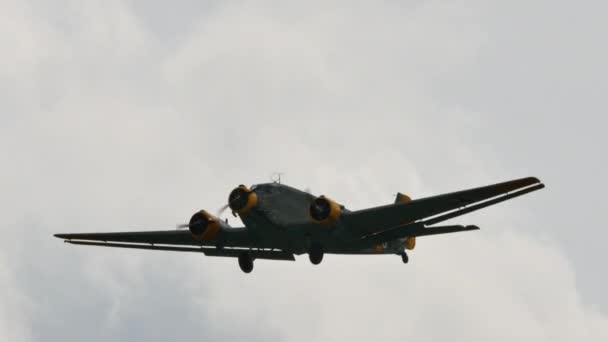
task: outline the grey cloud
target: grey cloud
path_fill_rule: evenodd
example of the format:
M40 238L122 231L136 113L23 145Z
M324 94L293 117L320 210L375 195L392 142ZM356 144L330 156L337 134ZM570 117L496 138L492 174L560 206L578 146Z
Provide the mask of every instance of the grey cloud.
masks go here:
M9 227L1 241L0 338L14 340L85 339L92 340L243 339L303 340L308 339L486 339L606 340L606 277L598 261L603 259L601 219L604 160L601 156L605 82L602 3L573 11L560 3L414 2L406 6L392 2L353 5L345 2L290 5L276 3L177 3L169 9L156 3L110 1L85 3L68 1L54 7L42 2L7 2L0 19L9 29L0 31L3 43L0 52L0 147L3 157L0 204L2 227ZM354 209L390 201L397 190L416 197L535 174L549 185L544 191L464 218L463 223L478 223L483 231L456 236L422 239L406 268L395 258L330 257L318 269L303 260L293 263L259 262L249 278L242 275L233 260L219 260L192 255L68 247L49 236L54 232L170 228L199 208L218 209L234 184L264 181L274 171L286 171L285 182L335 197Z

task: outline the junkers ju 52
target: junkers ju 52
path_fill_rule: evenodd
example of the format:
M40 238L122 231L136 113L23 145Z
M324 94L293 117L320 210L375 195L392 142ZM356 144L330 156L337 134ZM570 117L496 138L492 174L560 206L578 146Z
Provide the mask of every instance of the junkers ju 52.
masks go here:
M409 261L407 251L415 248L418 237L432 235L477 230L478 226L448 225L438 226L437 224L488 206L541 189L545 186L536 178L529 177L477 188L418 199L398 193L393 203L355 211L348 210L344 205L325 196L317 197L307 192L276 182L254 185L250 187L240 185L230 192L227 207L243 221L245 227L231 227L228 222L204 210L195 212L187 224L180 225L178 230L125 232L56 234L60 238L71 244L202 253L208 256L237 258L242 272L252 272L255 259L287 260L295 261L294 255L308 254L311 264L320 264L325 254L391 254L399 256L405 264Z

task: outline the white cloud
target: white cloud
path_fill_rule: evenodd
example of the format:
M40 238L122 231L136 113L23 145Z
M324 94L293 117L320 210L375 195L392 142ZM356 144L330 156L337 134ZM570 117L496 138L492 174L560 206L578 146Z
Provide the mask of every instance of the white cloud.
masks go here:
M521 107L543 109L542 101L524 95L554 83L542 77L556 70L538 61L562 47L553 44L536 50L534 58L511 65L496 56L510 55L518 45L507 40L516 36L527 47L526 31L541 39L564 27L562 11L546 23L552 30L535 28L536 14L518 13L518 7L472 2L468 6L439 1L408 4L309 4L300 7L269 2L264 6L242 3L210 5L200 18L178 13L145 15L146 8L119 2L66 2L61 5L13 1L3 6L0 55L0 152L4 157L1 181L0 220L7 228L0 249L0 340L84 339L163 340L172 338L259 339L468 339L606 340L606 318L600 305L606 301L603 291L581 290L581 283L605 282L596 262L573 262L571 253L585 253L585 247L566 251L563 241L572 242L570 217L555 218L555 214L589 208L553 206L573 171L560 172L561 155L551 152L539 162L536 131L519 123L545 122L545 116L514 112L507 121L504 116L506 92L526 101ZM328 257L320 267L310 266L304 255L298 263L257 262L255 273L244 277L233 260L219 260L200 256L64 246L49 234L67 230L96 231L169 228L200 207L212 210L222 205L232 185L265 181L273 171L285 171L288 183L330 195L354 209L391 201L396 190L417 197L532 174L552 179L544 192L462 219L483 226L480 232L421 239L409 265L403 266L397 257ZM184 31L174 41L159 33L153 18L183 18L193 22L176 24ZM572 150L560 133L569 129L551 124L542 143ZM538 68L540 76L511 85L518 66ZM575 239L592 247L603 233L596 230ZM574 150L589 149L594 135L586 135ZM590 74L572 71L565 76L578 80ZM171 6L172 10L191 11L185 6ZM574 100L586 96L571 89ZM512 71L495 71L501 65ZM480 105L468 102L478 96Z
M576 287L574 275L566 258L554 246L524 236L507 233L497 239L483 235L483 231L447 237L420 239L418 249L411 253L412 264L404 266L398 257L357 257L329 256L320 267L314 267L300 260L297 265L278 265L260 261L252 276L244 278L237 272L207 279L213 301L208 307L212 322L219 325L228 320L235 326L255 332L260 327L272 326L285 340L368 340L374 338L390 340L414 339L423 341L450 338L456 340L497 340L530 339L552 341L569 341L574 339L601 340L607 336L606 317L582 305ZM250 328L252 321L263 322Z
M12 341L22 341L27 340L31 337L30 326L30 319L32 311L32 306L26 294L20 288L17 281L14 278L16 271L5 263L10 259L5 259L3 255L0 255L0 285L0 305L0 336L3 340Z

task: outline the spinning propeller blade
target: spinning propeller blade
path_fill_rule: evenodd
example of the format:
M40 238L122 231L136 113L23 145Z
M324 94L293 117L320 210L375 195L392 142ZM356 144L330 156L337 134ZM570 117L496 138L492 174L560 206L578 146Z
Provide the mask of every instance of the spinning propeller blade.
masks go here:
M217 211L217 215L215 216L220 217L222 215L225 210L229 208L229 204L227 204L223 206Z

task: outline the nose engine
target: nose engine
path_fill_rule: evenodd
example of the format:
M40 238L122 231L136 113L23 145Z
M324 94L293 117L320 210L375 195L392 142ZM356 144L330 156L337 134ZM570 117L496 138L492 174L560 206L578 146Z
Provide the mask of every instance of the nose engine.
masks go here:
M245 215L252 209L256 207L258 203L258 198L256 193L248 188L244 185L240 185L232 191L229 195L228 204L233 213L236 213L240 215Z

